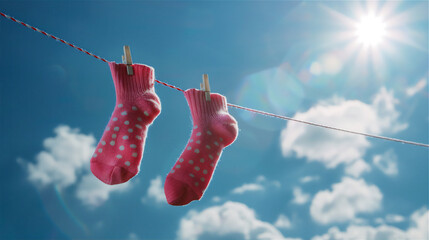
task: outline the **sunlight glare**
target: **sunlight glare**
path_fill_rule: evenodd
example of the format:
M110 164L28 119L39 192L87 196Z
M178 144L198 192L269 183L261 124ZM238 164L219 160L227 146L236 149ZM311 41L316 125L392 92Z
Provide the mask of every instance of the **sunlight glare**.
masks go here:
M367 16L363 18L362 19L357 25L356 33L359 41L365 45L374 46L381 42L382 41L385 34L385 25L381 19L374 16Z

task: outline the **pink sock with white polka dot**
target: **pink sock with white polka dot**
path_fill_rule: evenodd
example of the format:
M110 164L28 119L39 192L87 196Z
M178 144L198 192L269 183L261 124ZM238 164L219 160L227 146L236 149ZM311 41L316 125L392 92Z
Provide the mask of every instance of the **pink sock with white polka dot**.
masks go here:
M126 64L117 64L113 62L109 62L109 64L116 91L116 106L109 122L91 160L91 170L94 175L103 182L110 185L124 183L136 175L139 171L147 131L148 127L160 113L161 109L160 101L154 90L154 68L140 64L132 64L134 75L127 75Z
M189 89L184 93L191 111L193 122L193 130L189 141L185 149L172 169L167 176L164 186L165 195L169 204L174 205L185 205L194 200L199 200L202 196L210 181L223 149L232 143L236 139L238 132L237 121L228 113L226 98L219 94L211 93L211 101L206 101L204 91L193 89Z

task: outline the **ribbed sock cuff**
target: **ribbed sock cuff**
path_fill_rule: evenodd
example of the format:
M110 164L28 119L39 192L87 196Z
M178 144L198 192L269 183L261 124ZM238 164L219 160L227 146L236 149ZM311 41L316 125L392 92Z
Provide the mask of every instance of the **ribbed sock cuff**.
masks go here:
M191 111L192 117L194 121L203 121L217 115L221 112L228 112L227 107L227 102L226 97L216 93L210 93L211 101L206 101L205 92L200 90L194 89L189 89L184 92L185 98L186 98Z
M141 64L132 64L133 71L133 75L127 75L127 64L120 64L113 62L109 62L109 65L114 83L116 92L117 99L132 99L137 96L144 94L147 90L153 90L155 77L154 76L154 69L149 66Z

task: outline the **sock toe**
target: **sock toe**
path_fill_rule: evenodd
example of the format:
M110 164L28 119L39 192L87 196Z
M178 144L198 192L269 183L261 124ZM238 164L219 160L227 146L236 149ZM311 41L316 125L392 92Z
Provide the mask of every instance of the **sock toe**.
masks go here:
M116 166L112 169L112 171L110 179L111 180L110 183L112 185L117 184L124 183L128 181L138 173L133 173L124 168Z
M167 202L171 205L178 206L185 205L189 203L194 200L198 200L199 196L194 192L190 186L186 183L176 179L168 175L165 182L164 186L164 190L167 200Z
M92 161L90 167L91 171L95 177L96 177L101 181L107 184L110 184L110 181L111 169L114 167L107 164L102 163L98 162Z
M98 162L91 162L91 170L94 175L95 176L101 181L107 184L112 185L118 184L126 182L136 175L136 173L133 173L121 167L113 166L106 164Z

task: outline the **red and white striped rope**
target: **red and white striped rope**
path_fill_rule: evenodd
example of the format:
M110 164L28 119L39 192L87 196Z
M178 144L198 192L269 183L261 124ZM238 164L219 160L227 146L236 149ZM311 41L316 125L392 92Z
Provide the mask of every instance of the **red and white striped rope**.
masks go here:
M52 38L78 50L96 58L104 62L108 62L106 59L102 58L91 53L64 40L50 34L44 31L32 26L28 25L28 24L21 21L12 17L1 12L0 11L0 15L15 22L20 24L24 26L40 33L44 35Z
M400 139L386 137L359 132L339 128L311 122L292 118L271 113L258 110L237 105L229 103L228 102L228 106L263 115L277 118L279 119L293 121L305 124L324 128L363 136L375 138L407 144L425 147L429 149L429 144L420 143L416 142L408 141ZM0 11L0 15L4 17L22 25L26 27L65 44L76 49L104 62L108 62L107 60L91 53L77 46L57 37L50 34L44 31L32 26L25 23L1 12ZM184 90L180 88L164 82L157 80L154 81L168 87L175 89L179 91L184 92Z
M155 80L156 82L168 87L175 89L179 91L184 92L184 90L180 88L164 82L157 80Z

